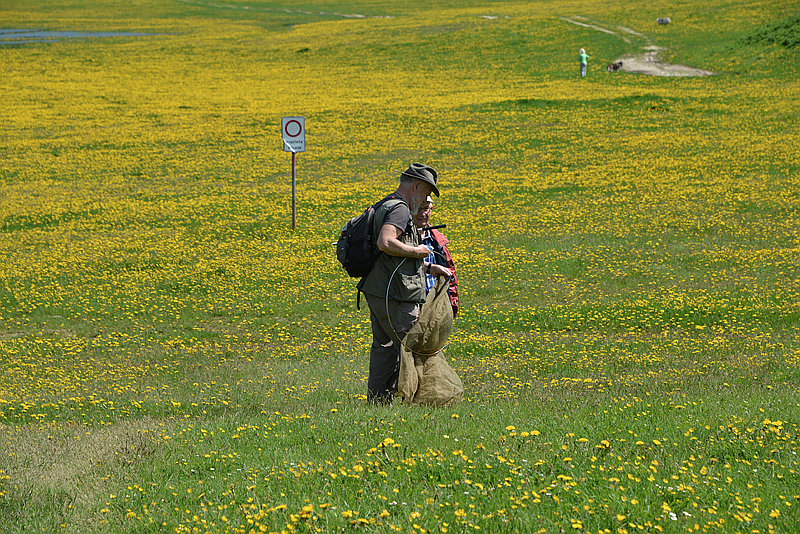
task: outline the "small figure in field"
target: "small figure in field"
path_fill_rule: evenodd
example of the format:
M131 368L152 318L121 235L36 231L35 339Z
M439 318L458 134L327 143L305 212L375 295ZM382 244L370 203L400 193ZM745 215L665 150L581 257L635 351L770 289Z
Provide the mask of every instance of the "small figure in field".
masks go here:
M453 275L448 290L448 294L453 312L453 317L457 316L459 308L458 301L458 285L454 262L448 248L449 240L438 230L434 228L428 228L433 210L433 201L429 195L417 212L412 216L415 224L420 232L423 244L432 251L425 260L431 264L436 264L449 268ZM429 292L436 284L436 277L426 273L426 288Z
M618 62L608 64L607 67L607 71L610 72L615 72L619 71L622 66L622 61L618 61Z
M372 328L367 395L369 403L390 404L396 390L400 367L401 340L418 319L427 295L426 286L426 275L451 278L451 271L441 265L425 261L431 250L422 243L421 237L412 217L431 193L439 196L436 171L427 165L412 163L400 176L400 181L396 191L384 198L376 209L374 223L377 249L381 252L371 270L358 284L358 288L365 296L370 309L370 317Z
M589 56L586 53L584 48L581 48L579 53L580 71L580 76L585 77L587 72L587 68Z

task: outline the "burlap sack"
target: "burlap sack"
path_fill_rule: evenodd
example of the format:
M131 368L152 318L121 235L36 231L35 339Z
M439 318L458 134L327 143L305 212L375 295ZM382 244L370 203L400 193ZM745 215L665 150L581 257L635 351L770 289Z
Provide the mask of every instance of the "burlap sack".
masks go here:
M401 346L401 362L398 383L398 394L403 397L406 404L420 404L438 406L453 405L462 401L464 390L463 383L445 359L442 351L453 329L453 315L447 291L449 283L445 278L439 278L435 287L429 292L421 310L419 318L406 335Z

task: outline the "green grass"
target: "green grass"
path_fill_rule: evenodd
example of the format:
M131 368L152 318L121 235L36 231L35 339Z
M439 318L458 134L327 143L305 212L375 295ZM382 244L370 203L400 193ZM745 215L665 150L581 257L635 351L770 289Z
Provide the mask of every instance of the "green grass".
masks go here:
M766 24L754 32L742 41L745 44L776 44L788 48L793 48L800 45L800 15L796 14L779 21Z

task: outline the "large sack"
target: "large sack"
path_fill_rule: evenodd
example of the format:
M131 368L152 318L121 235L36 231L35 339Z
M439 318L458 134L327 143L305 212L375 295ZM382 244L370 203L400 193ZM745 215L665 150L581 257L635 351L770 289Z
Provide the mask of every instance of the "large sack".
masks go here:
M406 404L420 404L440 406L457 404L463 400L464 387L462 381L445 360L442 351L453 329L453 314L447 291L449 281L443 278L439 278L435 287L429 292L421 310L419 318L406 335L401 346L401 362L398 383L398 394L403 397Z

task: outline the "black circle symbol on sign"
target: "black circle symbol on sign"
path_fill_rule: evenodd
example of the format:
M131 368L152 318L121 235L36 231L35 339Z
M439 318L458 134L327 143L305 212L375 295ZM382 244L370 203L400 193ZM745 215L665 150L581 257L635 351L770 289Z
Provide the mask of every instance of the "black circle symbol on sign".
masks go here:
M303 129L301 123L294 119L287 122L284 128L284 130L287 136L294 138L300 135Z

